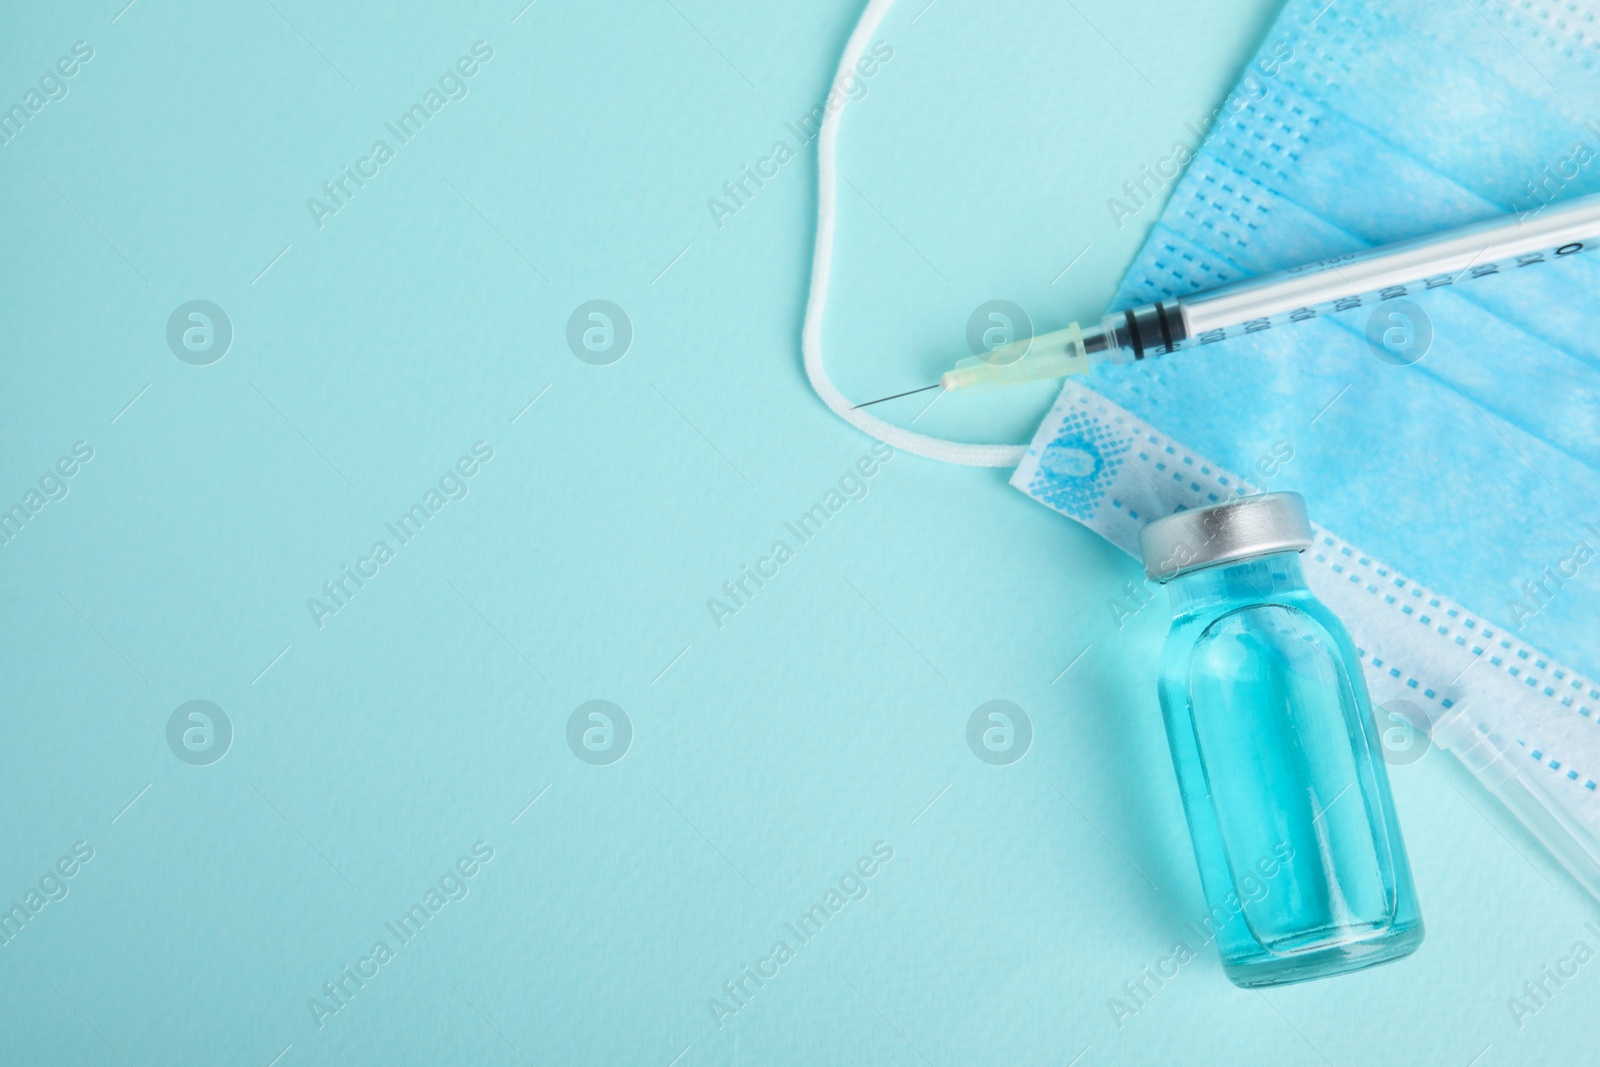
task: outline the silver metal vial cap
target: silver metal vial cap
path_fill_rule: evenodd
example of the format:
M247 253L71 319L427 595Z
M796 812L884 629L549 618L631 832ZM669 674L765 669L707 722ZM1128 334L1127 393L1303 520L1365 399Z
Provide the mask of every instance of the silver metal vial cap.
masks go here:
M1148 577L1161 583L1206 566L1286 551L1302 551L1312 546L1313 537L1303 496L1292 492L1276 492L1238 498L1211 506L1183 511L1148 523L1140 531L1140 547Z

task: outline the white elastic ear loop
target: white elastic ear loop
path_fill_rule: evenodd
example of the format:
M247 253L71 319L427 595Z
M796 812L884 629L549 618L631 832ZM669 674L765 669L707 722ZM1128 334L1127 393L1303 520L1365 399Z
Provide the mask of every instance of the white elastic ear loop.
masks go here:
M938 461L971 466L1016 467L1027 452L1027 445L986 445L962 443L925 435L889 423L853 406L850 400L831 382L824 367L821 342L824 313L828 296L836 213L836 165L835 148L842 107L835 111L825 110L818 141L818 214L811 284L804 321L802 343L805 370L811 386L827 407L850 424L895 448ZM834 84L851 74L874 33L893 4L893 0L870 0L848 41L840 61Z

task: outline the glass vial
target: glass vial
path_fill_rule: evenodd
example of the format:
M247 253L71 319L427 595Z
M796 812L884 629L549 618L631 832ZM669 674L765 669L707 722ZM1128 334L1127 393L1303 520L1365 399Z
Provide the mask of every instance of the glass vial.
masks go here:
M1229 979L1242 987L1268 986L1342 973L1408 955L1419 946L1424 932L1368 696L1356 652L1341 622L1308 590L1297 555L1313 543L1303 498L1293 493L1270 493L1179 513L1150 523L1140 533L1147 574L1169 588L1174 620L1163 650L1159 691L1169 744L1210 914L1208 921Z

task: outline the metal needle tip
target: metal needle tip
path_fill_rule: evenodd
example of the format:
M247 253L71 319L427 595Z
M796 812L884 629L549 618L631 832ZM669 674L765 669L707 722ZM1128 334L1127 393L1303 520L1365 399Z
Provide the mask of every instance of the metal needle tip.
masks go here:
M855 410L891 400L935 389L943 388L941 383L936 383L932 385L888 396L853 406L851 410Z

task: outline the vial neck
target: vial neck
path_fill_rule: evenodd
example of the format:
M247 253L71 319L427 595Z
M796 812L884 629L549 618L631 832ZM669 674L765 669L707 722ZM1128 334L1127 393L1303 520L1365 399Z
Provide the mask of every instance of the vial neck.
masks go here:
M1253 601L1307 588L1297 552L1286 551L1269 555L1213 565L1181 575L1167 584L1174 615L1181 615L1226 602Z

